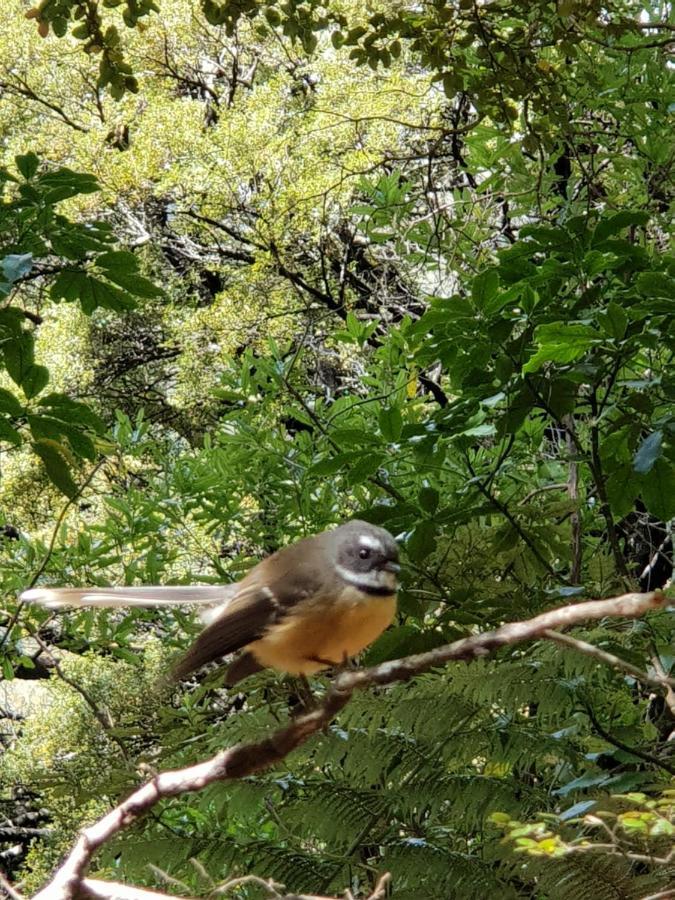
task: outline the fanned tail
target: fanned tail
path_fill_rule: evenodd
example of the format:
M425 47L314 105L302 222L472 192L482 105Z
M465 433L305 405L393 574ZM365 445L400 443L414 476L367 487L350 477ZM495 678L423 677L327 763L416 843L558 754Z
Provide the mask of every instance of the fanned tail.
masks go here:
M236 593L236 584L229 585L163 586L64 588L34 588L22 593L21 598L23 602L38 604L49 609L59 609L69 607L98 607L102 608L134 606L147 607L167 607L179 605L218 605L223 603Z

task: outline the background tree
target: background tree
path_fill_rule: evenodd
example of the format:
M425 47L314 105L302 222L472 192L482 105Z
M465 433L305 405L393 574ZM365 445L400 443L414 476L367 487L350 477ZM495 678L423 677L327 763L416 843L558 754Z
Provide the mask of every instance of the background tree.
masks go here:
M265 552L356 514L400 535L406 562L399 620L366 655L370 664L424 650L574 598L663 585L672 570L673 462L673 260L667 251L672 151L666 54L672 31L666 4L513 3L353 4L85 4L49 1L30 14L16 1L0 27L0 126L7 169L3 268L12 307L4 307L3 479L3 672L17 683L50 672L48 648L62 660L43 692L47 708L24 719L16 687L6 697L3 811L15 832L0 860L30 890L43 881L77 830L135 784L138 759L160 768L186 764L270 728L298 703L292 682L262 674L228 695L217 674L198 680L172 708L147 709L148 686L193 632L189 617L167 612L81 613L57 619L16 604L15 593L37 579L62 584L235 579ZM579 652L545 645L505 648L492 660L420 676L410 683L355 698L328 732L271 772L170 802L111 847L100 868L136 883L158 884L151 862L198 893L206 888L192 857L217 881L241 871L276 879L296 891L370 893L382 871L391 871L397 897L649 896L672 882L672 865L622 855L563 852L587 826L578 816L632 803L607 796L638 791L657 802L673 778L673 694ZM661 611L632 626L602 623L575 635L651 674L667 675L672 666L673 616ZM542 813L559 816L574 833L555 841L529 830L539 855L513 857L501 831L540 826ZM42 404L46 373L57 400Z

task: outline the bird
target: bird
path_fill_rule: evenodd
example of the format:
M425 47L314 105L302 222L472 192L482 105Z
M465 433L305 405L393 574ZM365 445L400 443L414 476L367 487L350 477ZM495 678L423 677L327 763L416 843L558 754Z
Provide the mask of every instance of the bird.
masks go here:
M162 607L193 603L201 607L200 617L205 627L170 672L171 681L178 682L207 663L243 650L229 667L225 683L230 686L266 667L296 676L306 676L343 663L369 646L390 624L395 616L400 567L397 543L388 530L360 520L352 520L334 528L290 544L257 563L241 581L225 585L62 588L38 587L23 592L20 600L52 609L68 607Z

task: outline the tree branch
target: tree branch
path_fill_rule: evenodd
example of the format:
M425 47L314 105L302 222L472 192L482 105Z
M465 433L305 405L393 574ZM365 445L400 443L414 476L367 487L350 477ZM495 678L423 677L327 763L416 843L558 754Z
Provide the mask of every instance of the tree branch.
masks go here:
M189 791L199 791L216 782L241 778L274 765L329 724L357 690L402 681L452 660L470 660L484 657L504 646L532 640L544 636L547 630L565 628L589 620L597 620L610 616L633 618L641 616L650 610L663 608L668 601L661 591L642 594L631 593L605 600L596 600L560 607L525 621L508 623L493 631L474 635L424 653L382 663L374 667L341 673L334 680L320 705L294 719L287 725L257 742L237 745L222 751L209 759L186 768L159 773L135 791L104 817L82 831L73 849L56 873L52 881L35 896L35 900L75 900L87 890L85 874L94 854L109 840L149 811L161 800ZM131 900L142 900L138 893L124 895ZM111 896L102 893L84 896Z

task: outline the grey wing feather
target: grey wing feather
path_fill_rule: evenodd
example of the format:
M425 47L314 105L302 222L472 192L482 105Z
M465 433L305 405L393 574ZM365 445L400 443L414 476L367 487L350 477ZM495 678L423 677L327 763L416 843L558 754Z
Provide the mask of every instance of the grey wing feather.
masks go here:
M279 604L272 593L267 587L254 584L238 593L197 637L184 656L179 659L172 671L173 680L178 680L207 663L234 652L259 638L265 630L276 618L279 611Z
M163 586L64 588L35 588L22 593L21 601L38 604L50 609L60 609L66 607L115 607L136 606L153 608L192 604L202 605L223 603L237 593L237 584L229 585Z

